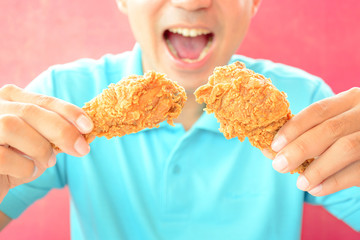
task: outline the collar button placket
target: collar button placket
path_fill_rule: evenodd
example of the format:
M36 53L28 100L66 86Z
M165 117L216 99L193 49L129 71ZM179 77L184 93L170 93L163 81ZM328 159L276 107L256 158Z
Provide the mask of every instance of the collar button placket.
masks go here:
M179 141L174 148L168 159L167 164L165 168L164 180L163 203L165 215L168 216L176 217L177 219L182 218L186 218L188 215L188 210L191 204L191 196L187 194L187 190L191 187L190 178L186 176L186 163L187 157L190 151L186 149L190 149L190 145L192 141L190 136L194 133L187 132Z

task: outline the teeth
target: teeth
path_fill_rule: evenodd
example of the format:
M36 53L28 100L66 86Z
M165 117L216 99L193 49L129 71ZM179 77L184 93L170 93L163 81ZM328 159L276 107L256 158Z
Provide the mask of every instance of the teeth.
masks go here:
M171 31L169 32L180 34L186 37L195 37L201 35L205 35L211 33L211 32L205 29L198 29L180 28L172 28L168 30Z

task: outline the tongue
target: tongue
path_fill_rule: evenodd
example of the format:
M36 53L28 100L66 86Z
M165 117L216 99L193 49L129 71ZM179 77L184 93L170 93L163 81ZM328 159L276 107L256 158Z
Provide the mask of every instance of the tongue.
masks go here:
M179 34L169 32L168 37L168 39L172 45L175 49L179 58L186 59L197 59L199 58L202 51L205 47L208 41L208 36L204 35L200 35L195 37L185 37Z

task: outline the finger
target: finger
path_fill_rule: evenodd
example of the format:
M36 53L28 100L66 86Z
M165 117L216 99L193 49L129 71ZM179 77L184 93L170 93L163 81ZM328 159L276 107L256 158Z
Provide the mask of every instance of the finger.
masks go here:
M63 151L69 154L76 156L83 156L89 152L89 146L82 135L73 124L70 123L56 113L45 109L33 104L26 104L14 102L8 102L7 104L3 104L0 110L0 115L3 111L3 113L9 113L20 117L28 124L39 132L43 136L49 141L59 147ZM5 126L10 128L11 122Z
M323 196L337 192L341 190L349 188L355 186L360 187L360 161L358 161L348 166L344 169L338 172L330 177L320 184L307 191L311 194L315 196Z
M356 101L354 100L359 100L360 93L358 88L354 88L347 91L331 97L324 99L313 104L306 108L296 115L286 123L284 125L278 132L273 141L271 146L274 151L278 152L290 142L308 130L321 123L354 107Z
M269 158L270 159L274 159L274 158L276 155L276 153L270 149L262 149L261 151L265 157Z
M90 143L95 140L96 136L91 134L89 135L88 135L84 138L86 139L88 143Z
M354 162L360 159L360 131L347 136L340 139L336 142L326 151L318 158L310 164L302 175L298 179L297 185L299 189L306 191L313 188L318 185L330 176L352 164Z
M27 124L20 118L14 115L0 115L0 144L5 144L9 145L24 155L26 155L36 162L41 168L47 168L53 166L54 162L54 154L50 143L41 135L37 131Z
M8 175L17 178L21 179L22 178L30 178L34 176L37 172L37 167L35 167L35 165L33 161L17 153L16 153L9 148L8 147L0 146L0 175Z
M26 91L14 85L7 85L1 89L1 95L5 97L7 100L15 102L28 103L34 104L51 111L56 112L68 121L75 125L81 133L85 134L91 132L93 127L93 123L84 111L80 108L76 106L62 100L52 97L29 92Z
M360 130L359 120L360 112L360 108L355 108L325 121L324 122L309 130L290 143L280 151L274 161L274 168L280 172L287 172L293 170L303 163L307 159L315 157L320 155L336 141L340 138L352 133ZM282 165L275 163L279 160L282 160ZM317 144L313 144L315 140Z

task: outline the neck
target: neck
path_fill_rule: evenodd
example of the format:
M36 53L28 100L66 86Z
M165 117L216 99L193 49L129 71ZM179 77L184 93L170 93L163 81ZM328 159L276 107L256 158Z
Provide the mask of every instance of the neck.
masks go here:
M195 101L195 97L192 93L188 93L187 96L187 101L186 101L181 113L177 119L174 119L174 122L182 124L186 131L190 129L195 122L199 119L203 112L204 105L199 104Z

